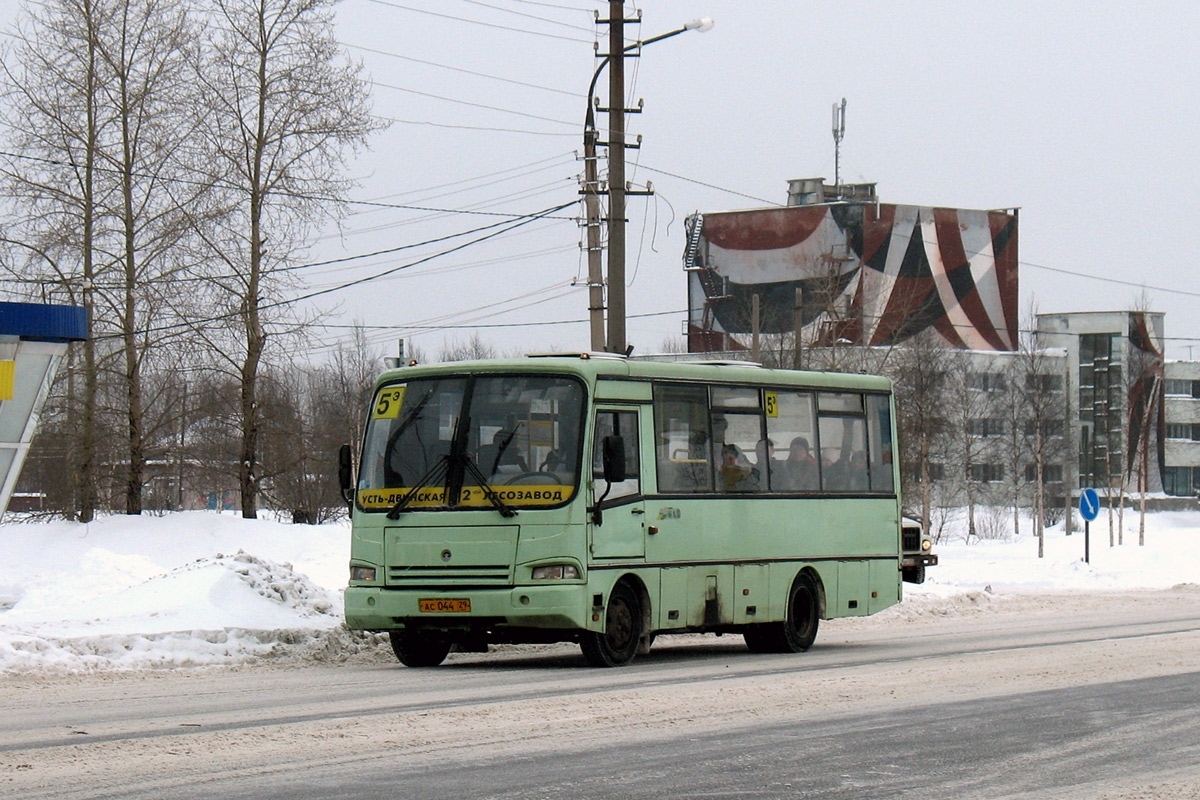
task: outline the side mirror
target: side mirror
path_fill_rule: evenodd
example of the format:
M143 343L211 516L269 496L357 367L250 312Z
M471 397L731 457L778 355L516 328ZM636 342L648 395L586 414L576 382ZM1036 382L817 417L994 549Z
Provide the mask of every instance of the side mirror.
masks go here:
M625 480L627 476L624 441L621 435L608 435L602 441L602 456L603 472L605 480L608 484L617 483Z
M349 506L353 506L353 474L352 453L350 444L342 444L339 450L338 461L338 476L342 498Z

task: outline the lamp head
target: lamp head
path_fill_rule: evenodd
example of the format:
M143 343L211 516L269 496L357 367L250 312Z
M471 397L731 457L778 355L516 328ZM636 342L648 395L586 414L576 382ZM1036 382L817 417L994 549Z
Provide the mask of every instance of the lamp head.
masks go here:
M702 17L691 21L685 24L684 30L694 30L701 33L711 30L714 26L715 22L711 17Z

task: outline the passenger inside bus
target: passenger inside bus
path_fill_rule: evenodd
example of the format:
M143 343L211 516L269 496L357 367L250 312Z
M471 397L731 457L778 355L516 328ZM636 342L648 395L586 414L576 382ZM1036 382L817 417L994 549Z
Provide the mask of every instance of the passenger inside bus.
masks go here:
M722 448L722 457L719 470L719 482L722 491L732 492L739 491L751 491L757 488L757 482L753 480L754 469L740 449L736 444L725 444Z
M784 472L783 488L792 491L810 491L818 488L818 473L816 461L810 453L808 440L801 435L793 439L790 445L788 457L784 465Z
M509 431L502 429L494 434L492 444L480 448L479 457L479 464L484 473L488 475L494 475L504 473L520 474L528 471L528 466L520 454L515 441L516 430Z

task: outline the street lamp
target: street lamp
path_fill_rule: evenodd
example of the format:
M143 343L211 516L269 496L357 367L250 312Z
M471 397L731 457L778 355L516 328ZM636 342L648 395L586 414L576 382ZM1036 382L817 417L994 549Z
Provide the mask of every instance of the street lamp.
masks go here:
M626 352L625 257L625 139L624 54L640 50L647 45L690 31L705 32L712 29L715 21L706 17L693 20L680 28L625 46L623 32L624 18L622 1L614 0L610 4L609 52L598 65L589 86L584 132L584 155L585 167L584 186L587 239L591 349ZM604 327L603 277L601 273L600 252L599 186L596 151L598 140L594 113L596 85L601 73L610 63L609 104L609 153L608 284L609 292L607 338Z

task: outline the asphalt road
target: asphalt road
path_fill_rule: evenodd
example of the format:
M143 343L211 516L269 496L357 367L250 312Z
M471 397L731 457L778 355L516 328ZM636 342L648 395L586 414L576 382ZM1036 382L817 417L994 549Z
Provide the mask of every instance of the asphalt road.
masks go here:
M1061 796L1072 790L1089 792L1126 780L1131 767L1151 785L1183 764L1200 764L1200 672L1166 678L1116 682L1092 687L1039 692L904 711L798 723L776 723L751 729L666 738L653 744L629 747L619 744L512 759L494 759L483 753L448 764L407 767L400 757L363 769L362 764L326 766L304 775L303 786L279 786L254 796L273 798L410 796L433 800L456 800L463 797L518 798L609 798L613 800L661 798L827 798ZM215 795L234 796L240 788L236 782L225 782Z
M32 797L462 798L865 797L1200 798L1200 592L1193 587L1164 593L988 599L949 616L894 614L825 624L812 652L795 656L749 654L738 637L667 637L627 669L586 669L576 649L564 646L456 656L440 669L408 670L380 656L336 665L262 667L117 675L19 676L0 679L0 797Z

